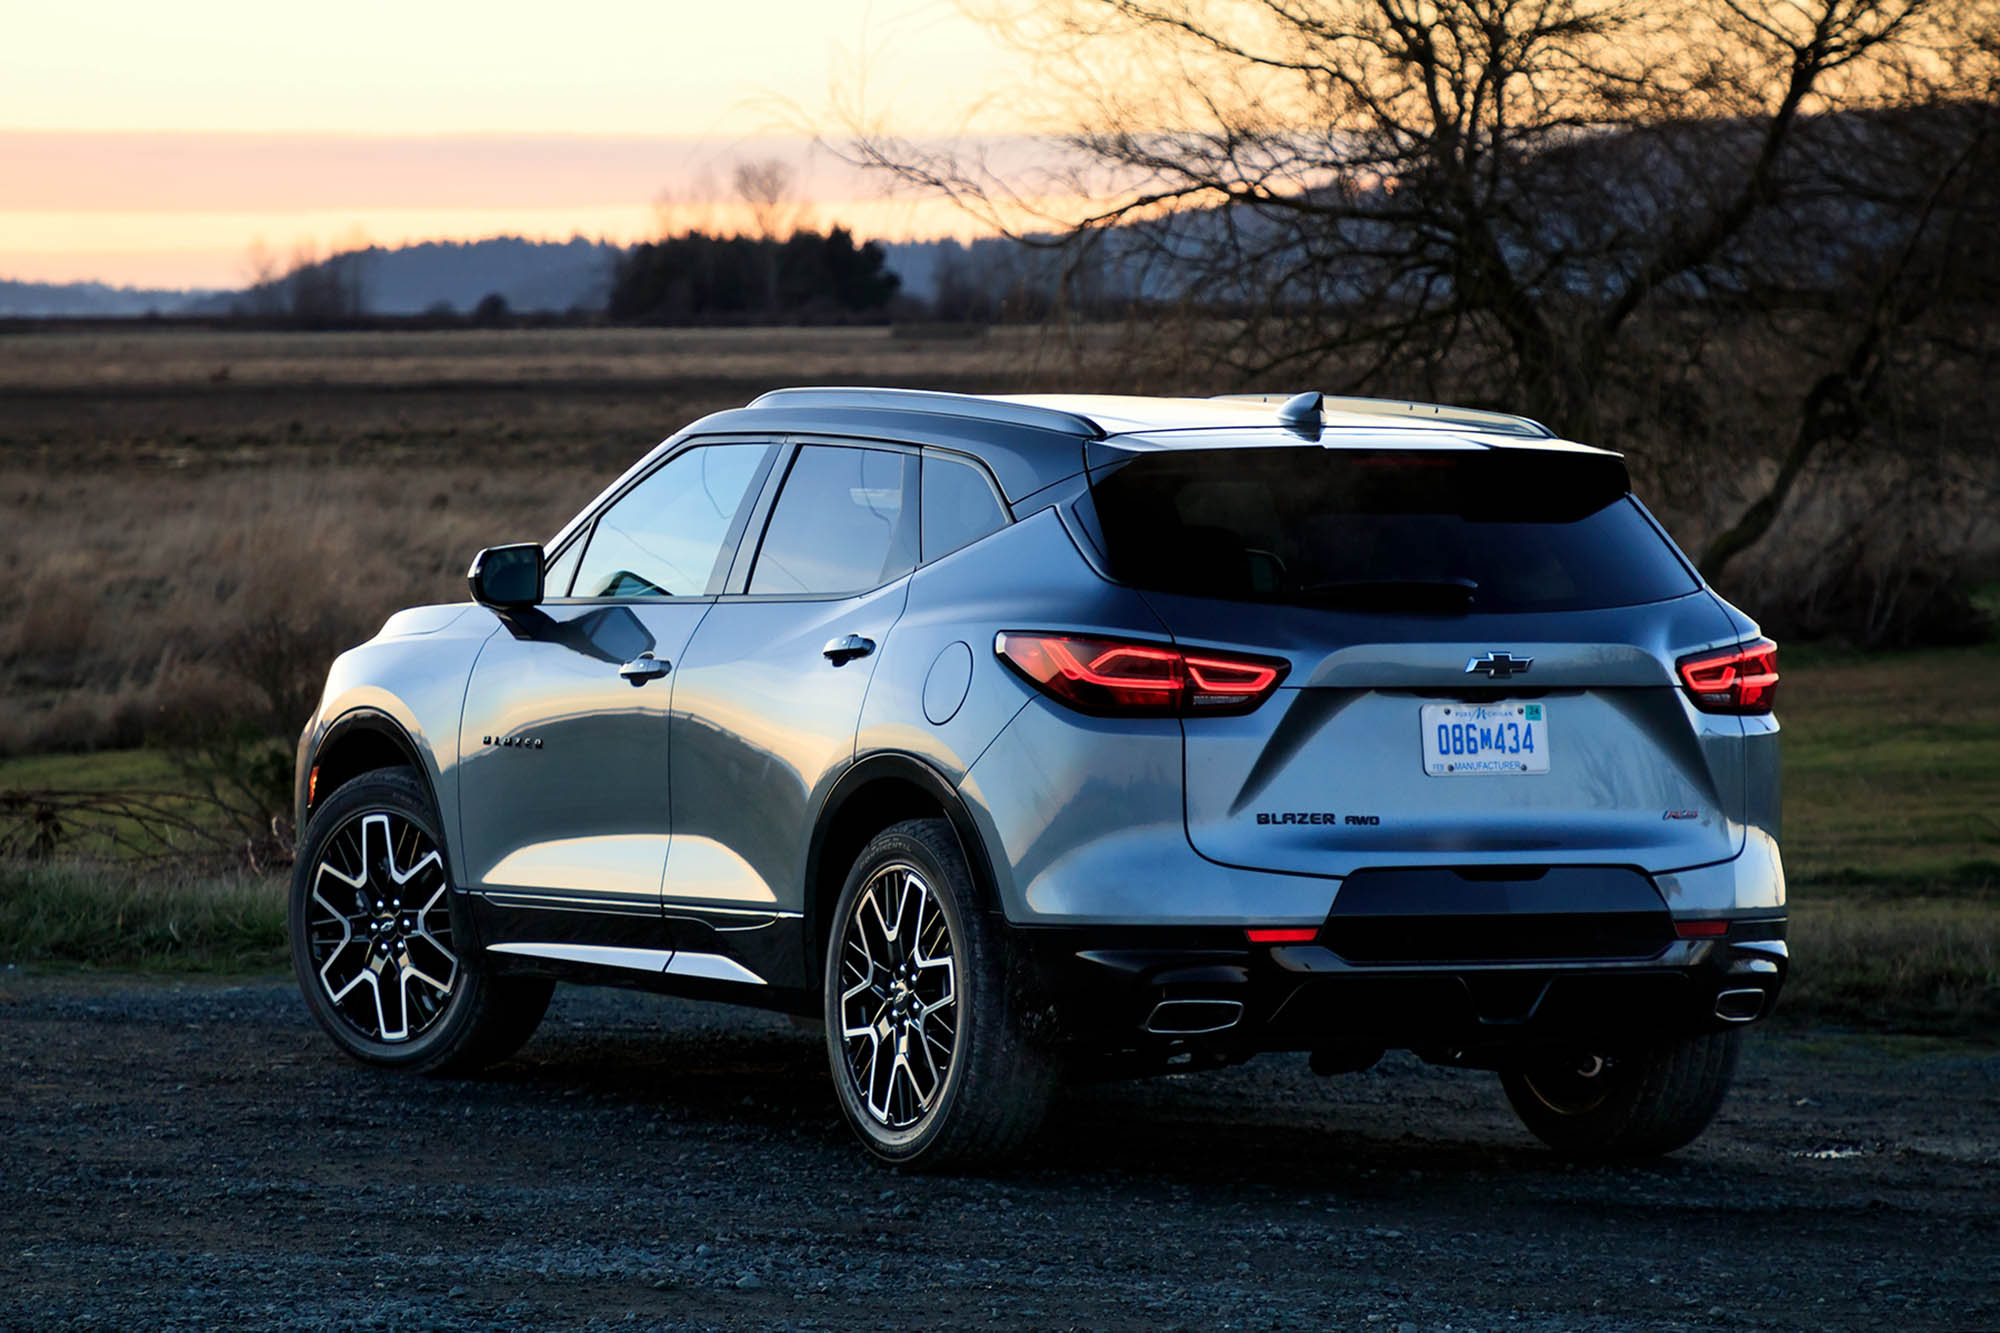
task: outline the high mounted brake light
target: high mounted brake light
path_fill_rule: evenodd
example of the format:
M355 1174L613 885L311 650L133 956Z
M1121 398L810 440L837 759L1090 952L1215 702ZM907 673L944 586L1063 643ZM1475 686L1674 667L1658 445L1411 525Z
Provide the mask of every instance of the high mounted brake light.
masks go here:
M1727 649L1684 657L1677 662L1678 673L1695 706L1704 712L1725 714L1769 714L1772 710L1778 681L1777 646L1769 639L1759 639Z
M1098 637L1012 630L996 635L995 652L1002 660L1046 694L1075 709L1091 714L1177 716L1248 713L1264 701L1290 668L1283 660L1209 651L1185 652L1170 645Z

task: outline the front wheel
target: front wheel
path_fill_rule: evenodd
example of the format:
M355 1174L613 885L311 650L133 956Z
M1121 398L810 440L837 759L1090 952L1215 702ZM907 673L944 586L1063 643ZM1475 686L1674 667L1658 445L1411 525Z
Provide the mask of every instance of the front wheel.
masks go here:
M1728 1092L1740 1051L1740 1031L1727 1031L1662 1041L1620 1051L1604 1052L1579 1050L1527 1062L1501 1073L1502 1087L1523 1125L1550 1147L1579 1156L1641 1157L1665 1154L1692 1142L1707 1127Z
M842 1111L864 1144L883 1161L924 1170L963 1170L1000 1163L1017 1153L1039 1126L1054 1086L1050 1062L1024 1032L1019 1002L1010 989L1005 942L998 921L978 908L968 868L949 823L933 819L905 821L876 836L858 857L837 903L828 946L823 995L828 1055Z
M292 953L300 989L315 1020L347 1054L368 1064L426 1072L468 1072L509 1056L532 1035L550 999L553 983L542 979L494 977L468 960L471 944L462 905L449 883L436 816L416 772L401 768L369 772L340 787L311 818L295 864L288 908Z

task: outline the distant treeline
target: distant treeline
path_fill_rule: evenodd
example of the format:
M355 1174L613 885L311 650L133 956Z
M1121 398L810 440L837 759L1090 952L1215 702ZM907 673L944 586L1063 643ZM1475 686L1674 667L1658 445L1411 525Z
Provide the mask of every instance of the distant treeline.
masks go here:
M687 233L636 246L614 261L607 312L613 320L657 324L710 323L774 318L788 322L837 322L883 316L900 288L900 278L886 269L884 249L873 241L857 245L849 230L836 226L828 232L798 231L783 239Z

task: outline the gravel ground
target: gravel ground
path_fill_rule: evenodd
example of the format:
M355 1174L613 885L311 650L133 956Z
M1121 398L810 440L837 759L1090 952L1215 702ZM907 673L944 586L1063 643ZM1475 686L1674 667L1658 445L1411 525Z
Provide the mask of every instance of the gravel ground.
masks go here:
M285 980L240 985L10 976L0 979L0 1254L7 1262L0 1327L352 1326L401 1328L756 1325L803 1328L1015 1326L1462 1329L2000 1327L2000 1054L1983 1048L1764 1033L1753 1038L1733 1097L1705 1138L1664 1163L1629 1169L1564 1164L1519 1130L1490 1074L1432 1069L1395 1055L1367 1074L1319 1080L1295 1057L1269 1057L1229 1072L1076 1089L1060 1104L1036 1157L1001 1179L903 1177L870 1166L837 1119L817 1035L766 1016L628 993L562 988L540 1034L521 1056L478 1080L438 1081L373 1073L335 1056Z

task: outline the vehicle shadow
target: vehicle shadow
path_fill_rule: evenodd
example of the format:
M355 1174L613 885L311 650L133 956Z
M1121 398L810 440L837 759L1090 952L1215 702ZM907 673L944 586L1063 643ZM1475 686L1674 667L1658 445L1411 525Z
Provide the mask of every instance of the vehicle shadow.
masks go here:
M1537 1179L1593 1172L1680 1179L1701 1168L1698 1150L1649 1164L1615 1167L1579 1165L1541 1148L1518 1128L1492 1074L1431 1068L1394 1054L1376 1071L1324 1079L1309 1074L1302 1057L1276 1055L1233 1069L1165 1078L1070 1085L1059 1095L1043 1133L1015 1167L992 1173L1003 1178L1130 1176L1181 1185L1333 1190L1349 1193L1453 1192L1496 1177ZM832 1097L821 1034L772 1016L717 1010L698 1024L624 1025L609 1031L576 1023L546 1031L520 1055L473 1081L490 1093L523 1103L584 1100L611 1115L668 1115L682 1131L704 1128L764 1140L763 1150L861 1157Z

